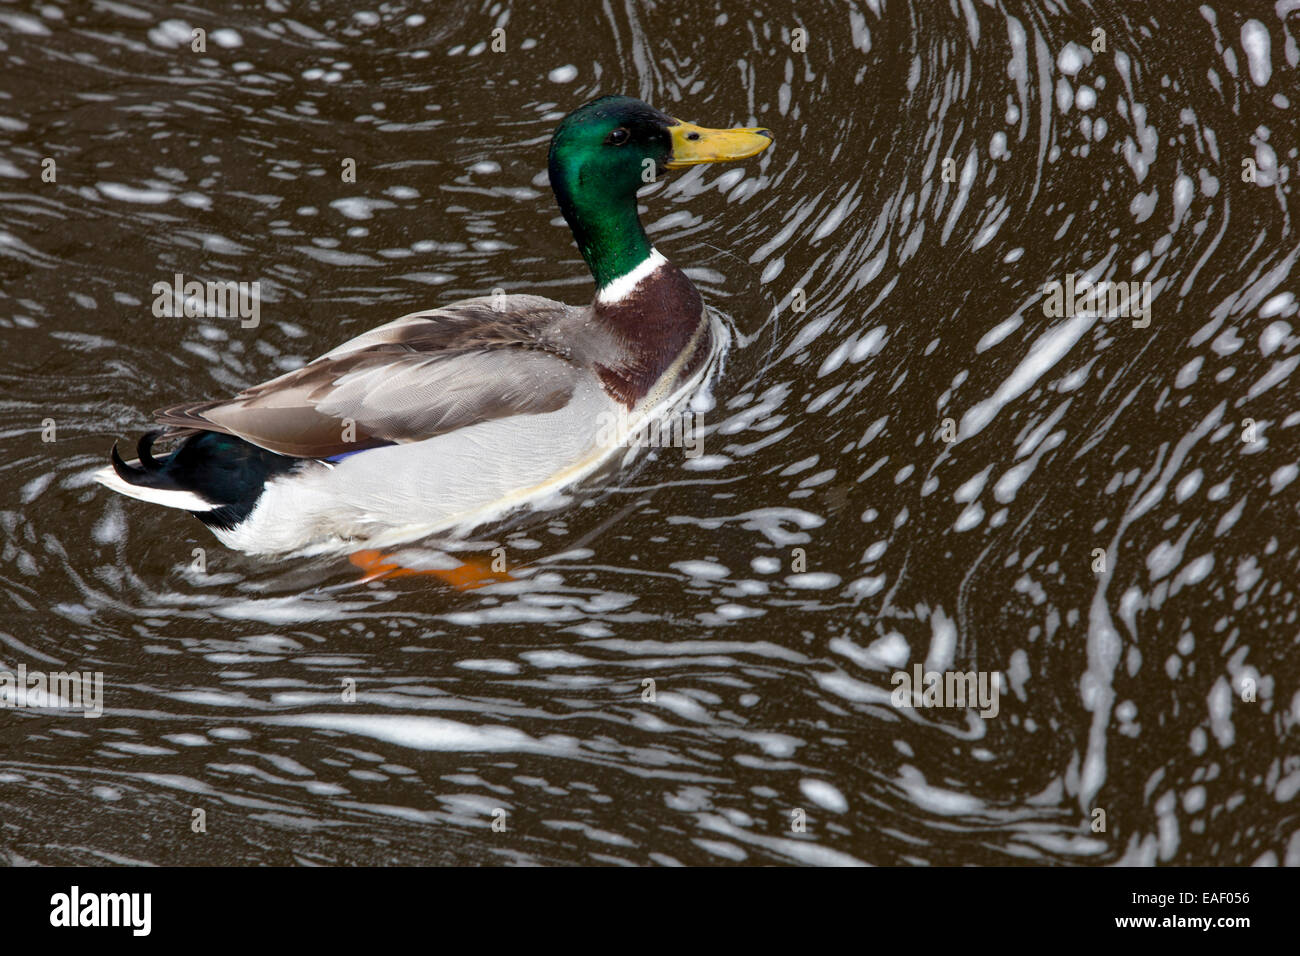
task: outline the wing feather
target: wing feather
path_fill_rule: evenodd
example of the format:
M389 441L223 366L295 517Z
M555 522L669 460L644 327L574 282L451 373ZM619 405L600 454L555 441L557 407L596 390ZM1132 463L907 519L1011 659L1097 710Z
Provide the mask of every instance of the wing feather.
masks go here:
M355 338L301 368L244 391L227 401L191 403L163 409L155 417L175 433L202 430L226 432L283 455L322 458L384 444L418 441L494 418L556 411L569 400L583 372L552 344L552 330L580 310L541 297L516 295L501 300L474 299L401 318Z

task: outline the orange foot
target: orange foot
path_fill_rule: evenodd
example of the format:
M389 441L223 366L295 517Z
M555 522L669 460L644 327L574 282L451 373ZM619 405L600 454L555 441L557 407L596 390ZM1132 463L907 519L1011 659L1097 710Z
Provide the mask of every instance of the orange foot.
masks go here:
M514 580L508 573L493 570L488 562L476 558L453 569L428 569L420 570L404 568L377 550L363 550L350 555L349 561L366 573L358 584L383 579L422 575L437 577L460 591L472 590L494 582Z

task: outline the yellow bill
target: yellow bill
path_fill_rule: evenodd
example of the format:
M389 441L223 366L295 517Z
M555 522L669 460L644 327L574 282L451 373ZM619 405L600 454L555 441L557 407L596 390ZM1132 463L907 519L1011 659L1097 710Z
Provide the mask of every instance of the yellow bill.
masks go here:
M667 168L679 168L692 165L742 159L756 155L773 143L773 135L768 129L760 128L712 129L678 120L677 125L669 127L672 141L672 155L666 163Z

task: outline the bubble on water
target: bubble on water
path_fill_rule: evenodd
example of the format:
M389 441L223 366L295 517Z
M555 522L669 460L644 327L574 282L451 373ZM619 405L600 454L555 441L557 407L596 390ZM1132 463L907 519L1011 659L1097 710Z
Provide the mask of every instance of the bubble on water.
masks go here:
M848 809L848 802L841 791L827 781L805 778L798 783L800 790L808 799L821 808L837 813L845 813Z
M1267 28L1259 20L1251 19L1241 26L1241 42L1247 56L1249 73L1253 82L1260 87L1267 85L1272 74L1271 57L1271 40Z
M148 37L155 45L170 49L176 49L183 45L188 46L192 39L192 28L186 21L175 19L170 19L164 21L154 28L148 31Z
M1276 494L1284 489L1294 481L1300 471L1296 464L1289 464L1280 467L1270 475L1269 480L1272 494Z
M1274 321L1260 334L1259 349L1264 356L1270 355L1291 336L1292 330L1290 323L1283 321Z
M898 784L905 790L917 806L932 813L947 816L979 813L985 806L981 800L974 796L959 793L928 784L921 770L909 765L900 767Z
M363 197L347 197L331 201L329 205L348 218L356 220L367 220L372 218L374 210L395 208L394 204L385 200L376 200Z
M700 560L676 561L670 566L692 577L708 579L717 579L724 578L730 575L730 570L724 566L715 562Z
M1289 314L1295 310L1296 298L1294 294L1288 291L1273 296L1264 302L1259 311L1259 316L1264 319L1277 315Z
M251 739L252 735L249 731L243 728L235 727L220 727L208 731L208 735L215 738L227 740L247 740Z
M96 184L98 191L107 198L124 202L143 204L158 204L169 201L174 197L175 193L162 185L152 188L139 188L112 182L101 182Z
M1063 48L1058 56L1057 65L1060 72L1068 76L1075 76L1087 62L1091 62L1091 55L1089 51L1070 41Z
M806 572L785 577L785 583L791 587L802 589L825 590L837 587L841 580L839 575L827 572Z
M218 46L229 49L236 48L243 45L243 40L241 35L235 30L228 28L221 28L213 31L209 36L211 40Z

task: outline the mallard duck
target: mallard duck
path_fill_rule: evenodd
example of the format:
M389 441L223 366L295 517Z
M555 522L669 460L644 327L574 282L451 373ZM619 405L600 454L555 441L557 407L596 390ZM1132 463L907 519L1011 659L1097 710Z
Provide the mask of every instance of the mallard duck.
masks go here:
M161 427L138 440L137 461L124 461L116 447L97 481L128 496L193 513L227 546L251 554L310 553L403 543L440 532L465 532L582 479L618 453L628 434L681 401L699 385L718 338L693 282L652 246L638 218L637 189L668 169L752 157L773 143L768 129L709 129L678 120L634 98L607 95L579 107L560 122L549 144L549 180L557 203L597 286L593 303L581 308L528 294L486 296L412 313L356 337L304 366L224 400L179 404L154 414ZM159 438L181 442L166 456L151 451Z

